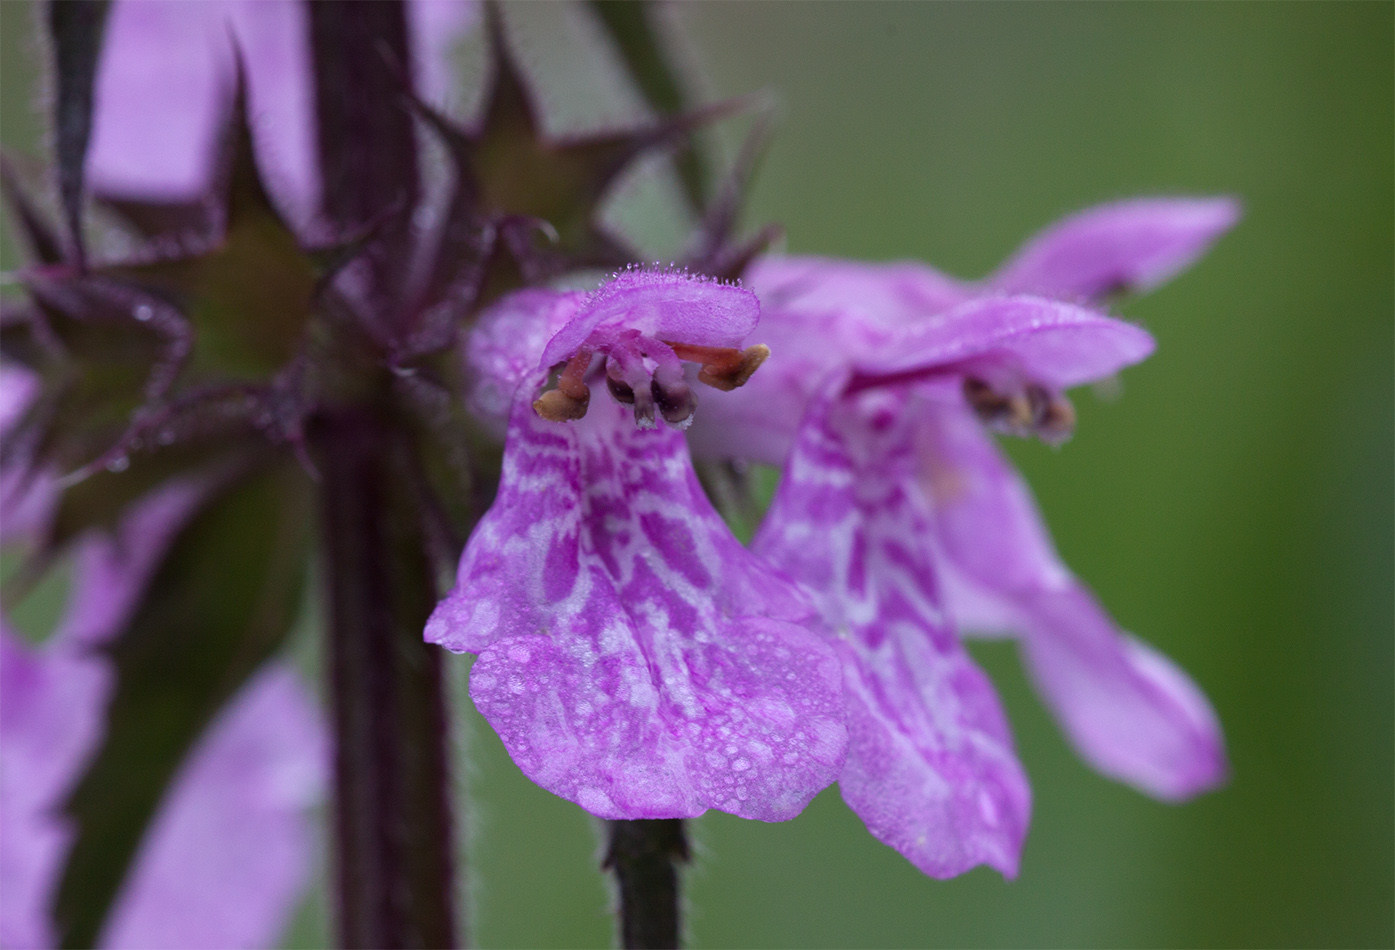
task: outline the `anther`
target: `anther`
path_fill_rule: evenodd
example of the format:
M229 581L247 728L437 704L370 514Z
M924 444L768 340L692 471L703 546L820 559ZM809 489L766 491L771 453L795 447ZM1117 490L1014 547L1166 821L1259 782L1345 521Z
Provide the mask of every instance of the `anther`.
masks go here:
M963 382L963 391L966 399L980 420L995 430L1018 435L1035 435L1047 442L1060 442L1069 436L1073 430L1075 419L1073 407L1064 396L1052 393L1039 384L1029 384L1022 393L1004 394L982 380L968 376Z
M1037 435L1043 440L1050 443L1059 443L1069 438L1073 431L1076 419L1074 408L1067 398L1062 395L1056 395L1050 400L1036 424Z
M585 380L594 352L589 348L582 348L568 361L559 377L556 388L544 392L533 404L534 411L543 419L554 422L573 421L585 416L589 404L590 392Z
M696 405L696 399L688 386L680 380L664 386L657 376L651 381L651 391L655 404L665 421L674 426L684 427L692 418Z
M729 391L743 386L770 355L769 347L760 343L741 350L676 343L669 343L678 358L690 362L699 363L702 367L698 374L698 381L723 391Z
M624 405L633 405L635 401L635 393L632 387L626 383L607 375L606 382L609 391L616 401Z
M579 400L567 395L558 388L543 393L533 404L534 411L543 419L553 422L573 421L584 417L588 408L589 396Z
M1021 395L1006 395L996 390L986 382L974 377L966 377L963 383L963 391L966 399L980 420L986 424L1019 429L1024 428L1031 420L1031 409L1029 400Z

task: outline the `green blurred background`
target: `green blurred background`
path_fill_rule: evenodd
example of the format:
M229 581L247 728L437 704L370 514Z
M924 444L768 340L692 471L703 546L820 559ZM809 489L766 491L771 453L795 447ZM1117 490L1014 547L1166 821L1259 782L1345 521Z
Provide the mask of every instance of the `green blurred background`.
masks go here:
M1064 557L1126 625L1176 659L1208 692L1226 728L1234 775L1227 788L1184 806L1164 806L1094 775L1075 758L1025 683L1009 644L974 648L1002 691L1036 795L1033 823L1018 881L980 870L948 883L929 880L869 835L830 789L794 822L762 826L715 813L692 823L699 854L688 879L691 942L698 946L1391 946L1395 904L1392 558L1392 417L1395 38L1391 3L926 4L872 3L689 4L672 11L710 96L774 89L781 121L751 203L749 222L782 221L790 250L866 259L921 258L960 276L982 276L1041 225L1093 203L1138 194L1233 194L1245 202L1245 221L1190 273L1120 310L1156 334L1158 354L1125 374L1119 400L1077 394L1078 435L1059 452L1029 442L1009 446L1034 488ZM596 870L599 837L586 815L525 781L472 712L465 724L473 940L483 946L606 946L612 941L607 892ZM5 146L35 151L27 4L0 3ZM297 945L322 933L311 901L288 940Z

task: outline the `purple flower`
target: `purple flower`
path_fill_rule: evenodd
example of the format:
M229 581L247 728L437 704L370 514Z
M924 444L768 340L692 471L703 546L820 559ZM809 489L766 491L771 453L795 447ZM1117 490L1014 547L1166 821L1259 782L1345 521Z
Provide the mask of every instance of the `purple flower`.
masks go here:
M894 846L927 874L947 878L982 862L1014 875L1028 818L1029 794L994 692L959 644L955 632L1010 632L1020 636L1031 676L1082 755L1099 770L1163 799L1182 799L1221 782L1227 769L1218 724L1206 700L1186 676L1153 650L1122 633L1056 556L1025 485L994 446L986 428L1060 441L1075 421L1062 390L1112 373L1149 355L1153 340L1142 330L1040 294L1090 303L1115 290L1151 287L1187 264L1236 219L1229 200L1148 200L1097 208L1055 225L982 285L961 283L917 264L870 265L813 259L771 259L756 265L751 280L767 306L763 332L775 355L746 389L715 398L691 435L697 452L785 464L784 478L752 548L813 591L845 661L851 741L842 794L878 838Z
M271 945L281 932L308 876L312 842L308 809L320 799L327 763L326 739L319 715L293 671L277 663L256 676L221 714L188 758L149 829L100 940L111 947L247 947ZM166 546L202 492L195 485L177 482L138 504L114 537L90 535L77 545L72 598L57 631L39 648L28 646L6 628L0 631L0 921L0 946L51 947L57 938L47 914L71 839L71 830L60 809L101 738L106 704L113 685L110 666L98 650L124 623Z
M838 662L829 647L805 628L813 612L798 590L742 547L716 515L695 478L680 427L692 417L696 402L681 362L701 363L697 379L719 387L740 385L764 356L763 347L737 349L758 321L759 303L747 290L669 272L627 271L590 295L526 291L505 299L482 317L470 343L469 364L478 380L472 406L498 421L511 394L499 495L463 551L456 586L431 617L425 638L453 650L477 653L470 694L522 770L539 785L606 819L688 817L712 808L763 820L787 820L839 775L847 742ZM557 385L538 396L551 368L561 365Z
M57 496L56 478L50 466L35 464L28 458L27 445L11 445L17 437L22 417L39 394L40 380L37 374L17 364L0 361L0 441L4 447L4 456L0 463L0 539L6 542L35 537L44 530L52 516Z
M87 175L95 191L112 196L170 202L195 202L210 191L218 144L233 92L233 40L246 63L258 163L288 218L302 229L312 220L320 198L313 112L315 93L310 68L310 30L304 5L296 0L118 0L110 12L96 83L93 137L87 159ZM430 102L443 99L449 84L449 58L454 43L473 25L479 7L470 0L413 0L407 4L407 22L419 92Z

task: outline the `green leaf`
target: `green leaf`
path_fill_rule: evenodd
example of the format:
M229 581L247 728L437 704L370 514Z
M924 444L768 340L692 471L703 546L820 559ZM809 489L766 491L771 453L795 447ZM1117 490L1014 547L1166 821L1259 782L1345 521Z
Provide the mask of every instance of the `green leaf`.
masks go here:
M686 106L684 91L678 73L665 57L659 33L654 27L655 5L649 0L590 0L590 5L609 34L635 83L648 103L661 115L672 115L682 112ZM691 208L700 211L707 203L706 174L700 150L693 148L682 152L676 159L677 169Z
M8 202L18 231L23 237L31 258L38 263L48 265L60 263L63 258L62 245L57 235L52 231L20 184L15 170L7 159L0 155L0 188Z
M79 265L84 260L81 233L81 216L85 159L92 125L93 89L109 3L105 0L49 0L47 18L54 49L56 78L55 115L55 145L60 190L71 240Z
M280 464L245 477L211 498L176 538L128 624L109 649L116 679L104 739L65 807L77 833L55 900L54 915L64 948L94 945L142 838L178 768L215 715L286 638L301 600L312 527L312 498L307 478L292 464Z

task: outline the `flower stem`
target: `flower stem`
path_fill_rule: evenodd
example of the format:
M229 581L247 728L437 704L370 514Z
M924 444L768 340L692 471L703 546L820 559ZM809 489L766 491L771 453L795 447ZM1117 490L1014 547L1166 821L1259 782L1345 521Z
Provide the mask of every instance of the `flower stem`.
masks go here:
M447 733L440 655L422 641L422 631L436 596L417 517L401 476L404 448L395 438L391 426L364 407L326 413L311 431L321 477L329 608L329 656L335 732L335 835L338 945L345 947L449 947L455 944L452 835L447 762Z
M683 820L679 819L619 820L609 822L609 847L602 866L613 871L618 884L620 937L623 948L674 948L679 946L680 920L679 865L687 861L689 855Z

